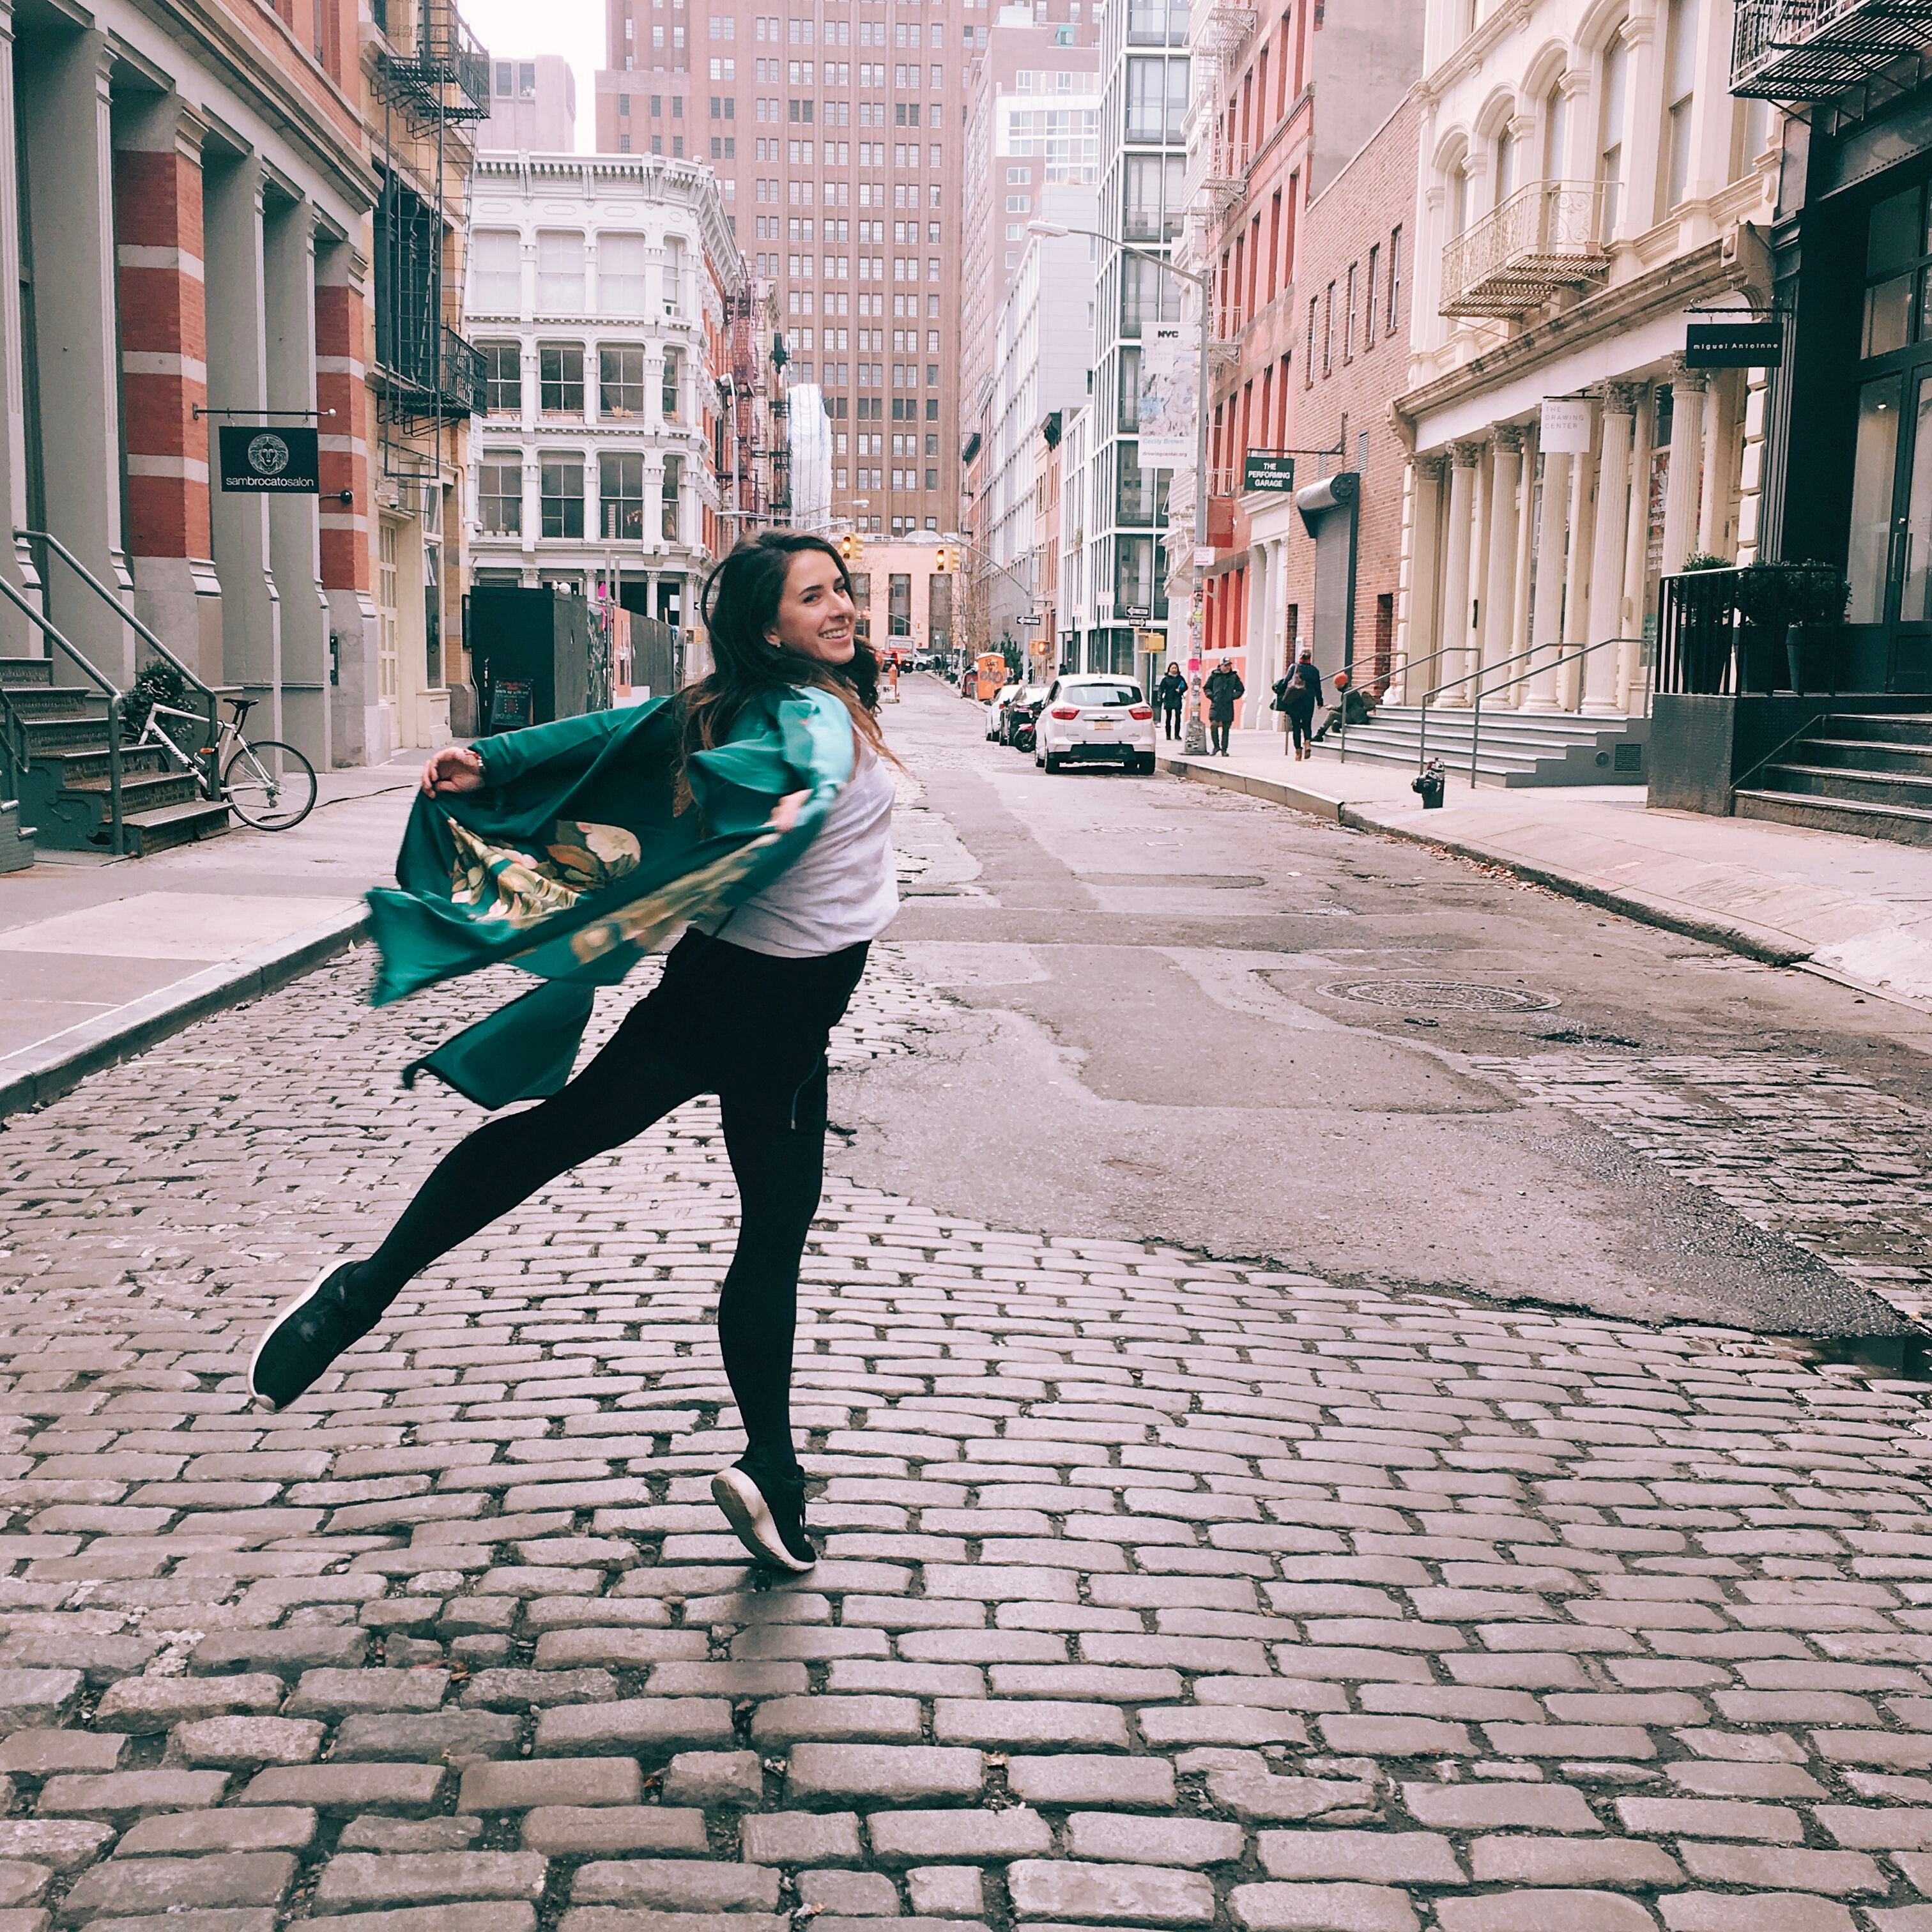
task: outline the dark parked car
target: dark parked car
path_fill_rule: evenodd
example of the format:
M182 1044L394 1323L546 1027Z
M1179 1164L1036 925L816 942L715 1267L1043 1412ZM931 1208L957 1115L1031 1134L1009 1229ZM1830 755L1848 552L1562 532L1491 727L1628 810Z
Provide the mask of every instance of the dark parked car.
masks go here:
M1002 715L1000 736L1003 742L1026 752L1034 749L1035 722L1050 686L1028 686L1009 703Z

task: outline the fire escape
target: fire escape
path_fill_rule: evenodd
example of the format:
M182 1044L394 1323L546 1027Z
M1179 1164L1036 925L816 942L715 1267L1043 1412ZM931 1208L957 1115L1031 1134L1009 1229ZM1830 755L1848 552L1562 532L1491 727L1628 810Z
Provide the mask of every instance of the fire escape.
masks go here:
M1916 86L1932 69L1932 0L1738 0L1734 16L1731 93L1785 103L1831 103L1840 118L1858 118L1904 88Z
M724 296L727 373L719 387L724 392L716 468L724 501L724 514L732 526L727 541L748 534L770 519L766 415L761 406L764 385L758 352L758 302L754 285L748 280Z
M382 108L377 162L382 183L375 227L375 347L371 379L377 394L382 475L408 489L435 478L442 464L442 428L478 412L483 403L483 358L450 324L460 308L461 245L449 219L464 203L474 146L467 125L487 117L490 106L490 64L451 0L376 0L373 16L386 41L376 52L373 86Z

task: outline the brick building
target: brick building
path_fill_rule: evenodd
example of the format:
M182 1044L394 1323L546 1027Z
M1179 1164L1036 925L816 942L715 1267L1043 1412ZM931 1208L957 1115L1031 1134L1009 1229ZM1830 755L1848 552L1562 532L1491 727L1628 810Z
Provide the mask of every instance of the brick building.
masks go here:
M1267 686L1300 641L1310 643L1324 674L1348 668L1358 682L1387 679L1390 673L1401 570L1406 448L1388 406L1407 383L1409 250L1414 244L1414 166L1421 110L1410 96L1307 206L1304 220L1297 312L1303 340L1298 377L1291 381L1287 421L1291 447L1334 454L1297 458L1295 496L1268 502L1258 491L1244 494L1251 552L1274 547L1253 572L1264 602L1251 598L1248 622L1265 635L1267 665L1250 715L1266 716Z
M956 525L958 485L959 177L967 62L988 37L988 0L942 0L917 14L872 0L606 0L607 69L598 74L596 115L598 151L706 160L718 175L726 220L769 296L769 329L784 337L789 380L822 392L830 442L830 520L874 535L951 530Z
M1340 367L1347 388L1382 378L1388 356L1359 370L1324 330L1347 328L1347 264L1358 253L1354 204L1385 169L1388 146L1338 200L1328 200L1354 160L1376 140L1420 72L1423 27L1418 10L1405 0L1385 0L1346 10L1293 0L1275 12L1205 0L1196 10L1195 76L1189 117L1190 220L1184 252L1186 266L1210 277L1213 328L1209 454L1209 539L1215 558L1202 572L1200 652L1205 663L1228 657L1244 678L1247 722L1267 716L1269 688L1283 667L1289 552L1298 540L1312 553L1304 572L1312 586L1313 538L1298 530L1293 506L1278 493L1245 488L1250 454L1330 446L1342 408L1333 385ZM1195 481L1184 472L1169 500L1171 581L1177 589L1190 578ZM1310 267L1311 224L1322 202L1334 235L1321 243L1324 260L1340 255L1336 290ZM1322 435L1294 418L1303 404L1336 424ZM1359 303L1368 266L1365 242L1358 263ZM1338 634L1348 626L1345 606L1331 596ZM1308 385L1331 385L1318 405ZM1340 524L1328 537L1330 571Z

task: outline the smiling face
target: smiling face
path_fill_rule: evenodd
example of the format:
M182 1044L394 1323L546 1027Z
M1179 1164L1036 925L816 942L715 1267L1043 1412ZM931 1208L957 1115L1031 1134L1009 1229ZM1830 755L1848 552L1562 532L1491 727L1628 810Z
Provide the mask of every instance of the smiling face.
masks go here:
M832 556L818 550L805 550L793 556L773 623L764 634L774 646L826 664L844 664L852 660L856 648L855 609L840 568Z

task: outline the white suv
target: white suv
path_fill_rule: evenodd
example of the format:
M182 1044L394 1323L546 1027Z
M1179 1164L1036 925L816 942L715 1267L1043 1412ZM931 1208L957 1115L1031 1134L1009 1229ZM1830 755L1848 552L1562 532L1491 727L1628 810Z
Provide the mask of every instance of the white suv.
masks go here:
M1055 680L1036 721L1036 764L1048 772L1057 772L1066 760L1121 762L1132 771L1150 775L1156 769L1155 713L1136 682L1104 674L1070 674Z

